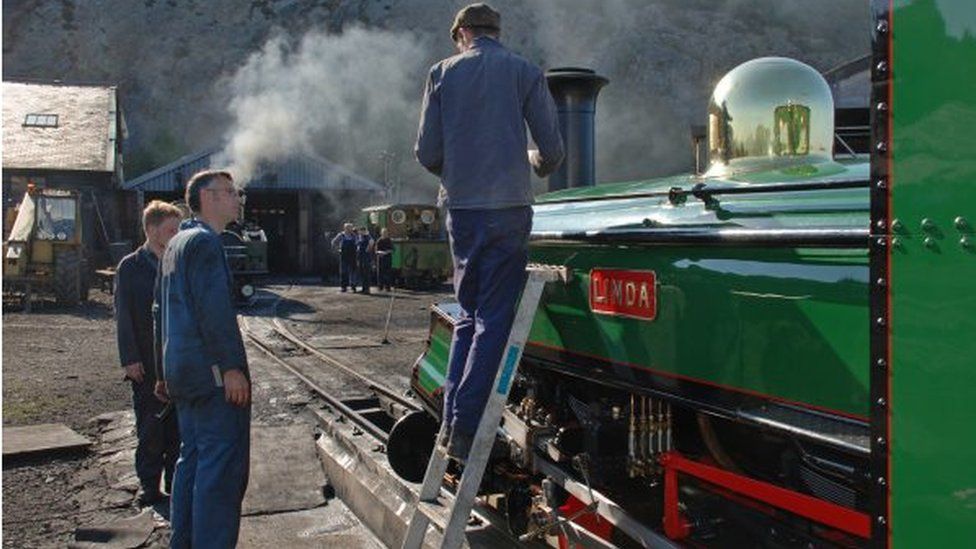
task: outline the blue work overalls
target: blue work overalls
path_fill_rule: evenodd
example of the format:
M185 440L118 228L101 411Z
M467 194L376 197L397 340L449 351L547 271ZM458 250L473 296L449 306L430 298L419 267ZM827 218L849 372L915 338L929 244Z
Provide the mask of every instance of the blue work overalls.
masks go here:
M343 232L340 236L339 248L340 246L340 260L339 264L340 274L340 287L344 291L351 284L354 292L356 283L355 276L357 267L356 260L356 247L358 235L354 234L348 235Z
M447 220L454 263L454 284L456 296L462 311L460 320L455 325L445 386L444 417L454 431L471 436L475 432L494 380L514 318L515 308L526 279L525 269L528 261L528 239L532 222L531 206L486 210L449 210Z
M235 548L238 539L241 505L248 482L250 450L250 406L240 407L226 401L222 375L233 368L248 376L247 360L233 305L233 283L221 240L215 231L201 221L187 221L169 243L162 259L157 286L157 338L161 345L163 373L171 399L176 405L182 442L174 480L171 501L171 548Z
M165 404L155 397L153 393L157 377L153 345L153 325L152 308L158 261L153 252L144 246L122 259L116 271L114 296L118 346L121 366L141 362L144 370L144 380L140 383L131 380L136 425L137 443L135 455L136 471L145 494L151 496L159 493L160 477L164 476L164 483L167 492L171 491L172 480L180 444L176 413L166 409Z

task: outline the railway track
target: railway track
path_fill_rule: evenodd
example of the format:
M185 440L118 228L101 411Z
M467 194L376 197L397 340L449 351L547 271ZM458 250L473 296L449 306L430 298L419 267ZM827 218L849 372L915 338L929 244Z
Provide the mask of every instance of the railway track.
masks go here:
M290 288L277 296L267 309L255 311L259 315L239 316L242 334L270 359L294 375L318 397L363 432L367 433L385 446L395 421L407 413L422 409L413 400L380 382L363 375L348 364L308 344L286 327L278 315L278 306ZM254 323L264 323L269 331L302 351L300 355L276 352L274 344L255 332ZM341 383L344 389L337 391L316 380L316 374L321 375L323 370L307 363L310 356L317 366L325 365L331 374L336 374L345 378ZM354 396L339 396L338 392L346 394L356 392Z

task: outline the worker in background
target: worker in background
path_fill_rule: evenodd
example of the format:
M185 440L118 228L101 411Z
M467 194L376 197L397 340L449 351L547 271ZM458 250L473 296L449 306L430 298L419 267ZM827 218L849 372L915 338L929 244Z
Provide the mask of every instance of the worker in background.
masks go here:
M186 202L195 217L184 223L170 242L162 258L157 287L157 334L162 350L162 372L158 372L157 393L176 404L182 441L174 482L171 503L171 548L231 548L237 545L241 506L248 481L250 444L251 392L247 360L233 304L233 282L220 237L221 231L239 215L241 197L229 172L208 169L192 176L186 185Z
M373 262L374 242L366 227L363 226L359 228L359 233L356 245L358 272L360 282L363 294L370 294L371 278Z
M358 238L352 223L346 222L343 226L343 230L332 239L331 244L332 249L339 252L339 260L340 282L341 292L345 292L351 283L353 292L355 292L355 276L357 267L356 246Z
M127 379L131 381L137 440L135 466L141 487L139 502L141 506L149 506L164 500L163 492L171 493L172 480L180 444L176 414L154 395L156 380L156 364L153 348L153 320L152 309L158 265L168 242L178 231L182 213L177 207L155 199L142 212L142 224L146 239L142 246L121 260L116 269L114 299L119 357ZM162 479L164 487L162 493L159 485Z
M379 238L375 241L375 246L377 262L377 286L381 289L391 290L393 282L393 270L392 266L393 252L393 244L389 234L388 229L384 227L381 229Z
M564 156L556 109L541 68L507 49L500 41L501 15L487 4L477 3L459 10L450 32L459 54L436 63L428 73L415 151L419 163L442 180L439 205L448 209L447 223L454 266L454 285L462 316L455 326L446 381L443 416L449 436L437 443L446 444L449 457L465 460L495 377L515 313L516 302L526 279L527 243L531 227L533 194L530 179L530 167L542 178L556 169ZM526 125L539 149L527 152Z

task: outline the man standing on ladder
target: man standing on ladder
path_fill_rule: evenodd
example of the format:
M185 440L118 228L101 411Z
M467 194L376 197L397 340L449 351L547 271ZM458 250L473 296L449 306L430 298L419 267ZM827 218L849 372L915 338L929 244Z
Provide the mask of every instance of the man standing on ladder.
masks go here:
M442 180L439 205L448 209L447 223L454 266L454 289L462 312L454 333L445 390L443 417L446 437L437 442L447 446L447 455L463 462L467 457L510 332L519 293L525 282L533 197L529 168L542 178L558 168L564 154L555 105L541 69L500 44L500 14L484 2L466 6L457 13L450 33L459 53L432 66L426 83L415 153L419 163ZM526 123L538 150L527 151Z

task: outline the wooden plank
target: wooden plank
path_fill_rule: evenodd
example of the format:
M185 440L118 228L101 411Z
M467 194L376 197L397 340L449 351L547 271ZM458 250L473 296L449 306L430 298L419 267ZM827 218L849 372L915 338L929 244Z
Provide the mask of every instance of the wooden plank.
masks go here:
M314 434L311 428L303 425L269 426L253 425L251 431L250 479L243 504L242 515L263 514L306 509L323 505L325 501L323 493L326 477L316 454Z
M40 424L36 425L12 427L3 426L3 443L2 454L4 458L72 451L84 449L90 446L91 442L85 437L72 430L64 424Z

